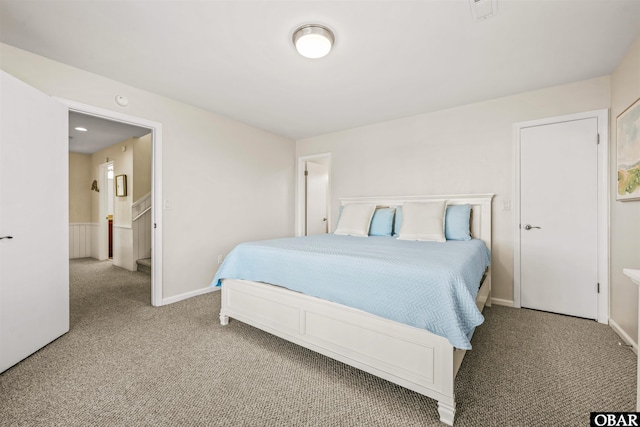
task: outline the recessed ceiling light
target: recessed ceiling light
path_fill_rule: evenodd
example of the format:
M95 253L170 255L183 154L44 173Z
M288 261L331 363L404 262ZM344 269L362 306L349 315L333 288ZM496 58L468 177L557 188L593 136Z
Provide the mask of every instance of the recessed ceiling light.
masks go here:
M335 40L333 32L329 29L321 25L313 24L300 26L293 34L293 42L298 52L305 57L314 59L326 56L330 51Z
M83 132L86 132L87 130L86 128L82 127L75 127L75 130Z

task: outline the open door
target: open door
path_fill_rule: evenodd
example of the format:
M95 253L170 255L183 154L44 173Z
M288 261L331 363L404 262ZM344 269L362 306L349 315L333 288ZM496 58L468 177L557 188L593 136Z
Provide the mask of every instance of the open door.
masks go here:
M68 109L45 94L0 70L0 238L0 343L0 372L4 371L65 333L69 330L69 299L68 160Z
M311 235L324 234L328 233L328 209L327 205L328 181L328 166L325 164L308 161L305 164L306 168L305 172L306 184L306 201L305 218L306 222L305 229L305 235Z

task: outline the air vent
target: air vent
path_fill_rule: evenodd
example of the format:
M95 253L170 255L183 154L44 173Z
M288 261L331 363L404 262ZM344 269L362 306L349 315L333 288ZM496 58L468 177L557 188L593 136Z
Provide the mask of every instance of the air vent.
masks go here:
M473 19L477 22L493 16L497 13L497 0L469 0L470 5Z

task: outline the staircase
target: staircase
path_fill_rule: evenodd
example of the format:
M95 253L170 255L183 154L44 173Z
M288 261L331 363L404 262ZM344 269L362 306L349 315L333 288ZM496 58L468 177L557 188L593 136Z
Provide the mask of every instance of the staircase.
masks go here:
M132 204L131 208L132 222L132 235L133 239L132 254L132 259L136 259L136 270L146 274L151 275L151 249L152 217L151 193L147 193Z
M142 272L146 274L151 275L151 264L152 266L151 258L145 258L143 259L139 259L136 261L137 267L137 271Z

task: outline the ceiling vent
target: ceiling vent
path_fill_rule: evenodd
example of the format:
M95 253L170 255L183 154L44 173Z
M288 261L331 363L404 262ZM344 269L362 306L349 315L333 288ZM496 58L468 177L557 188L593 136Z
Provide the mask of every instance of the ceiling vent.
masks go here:
M473 19L477 22L493 16L497 13L497 0L469 0L470 5Z

